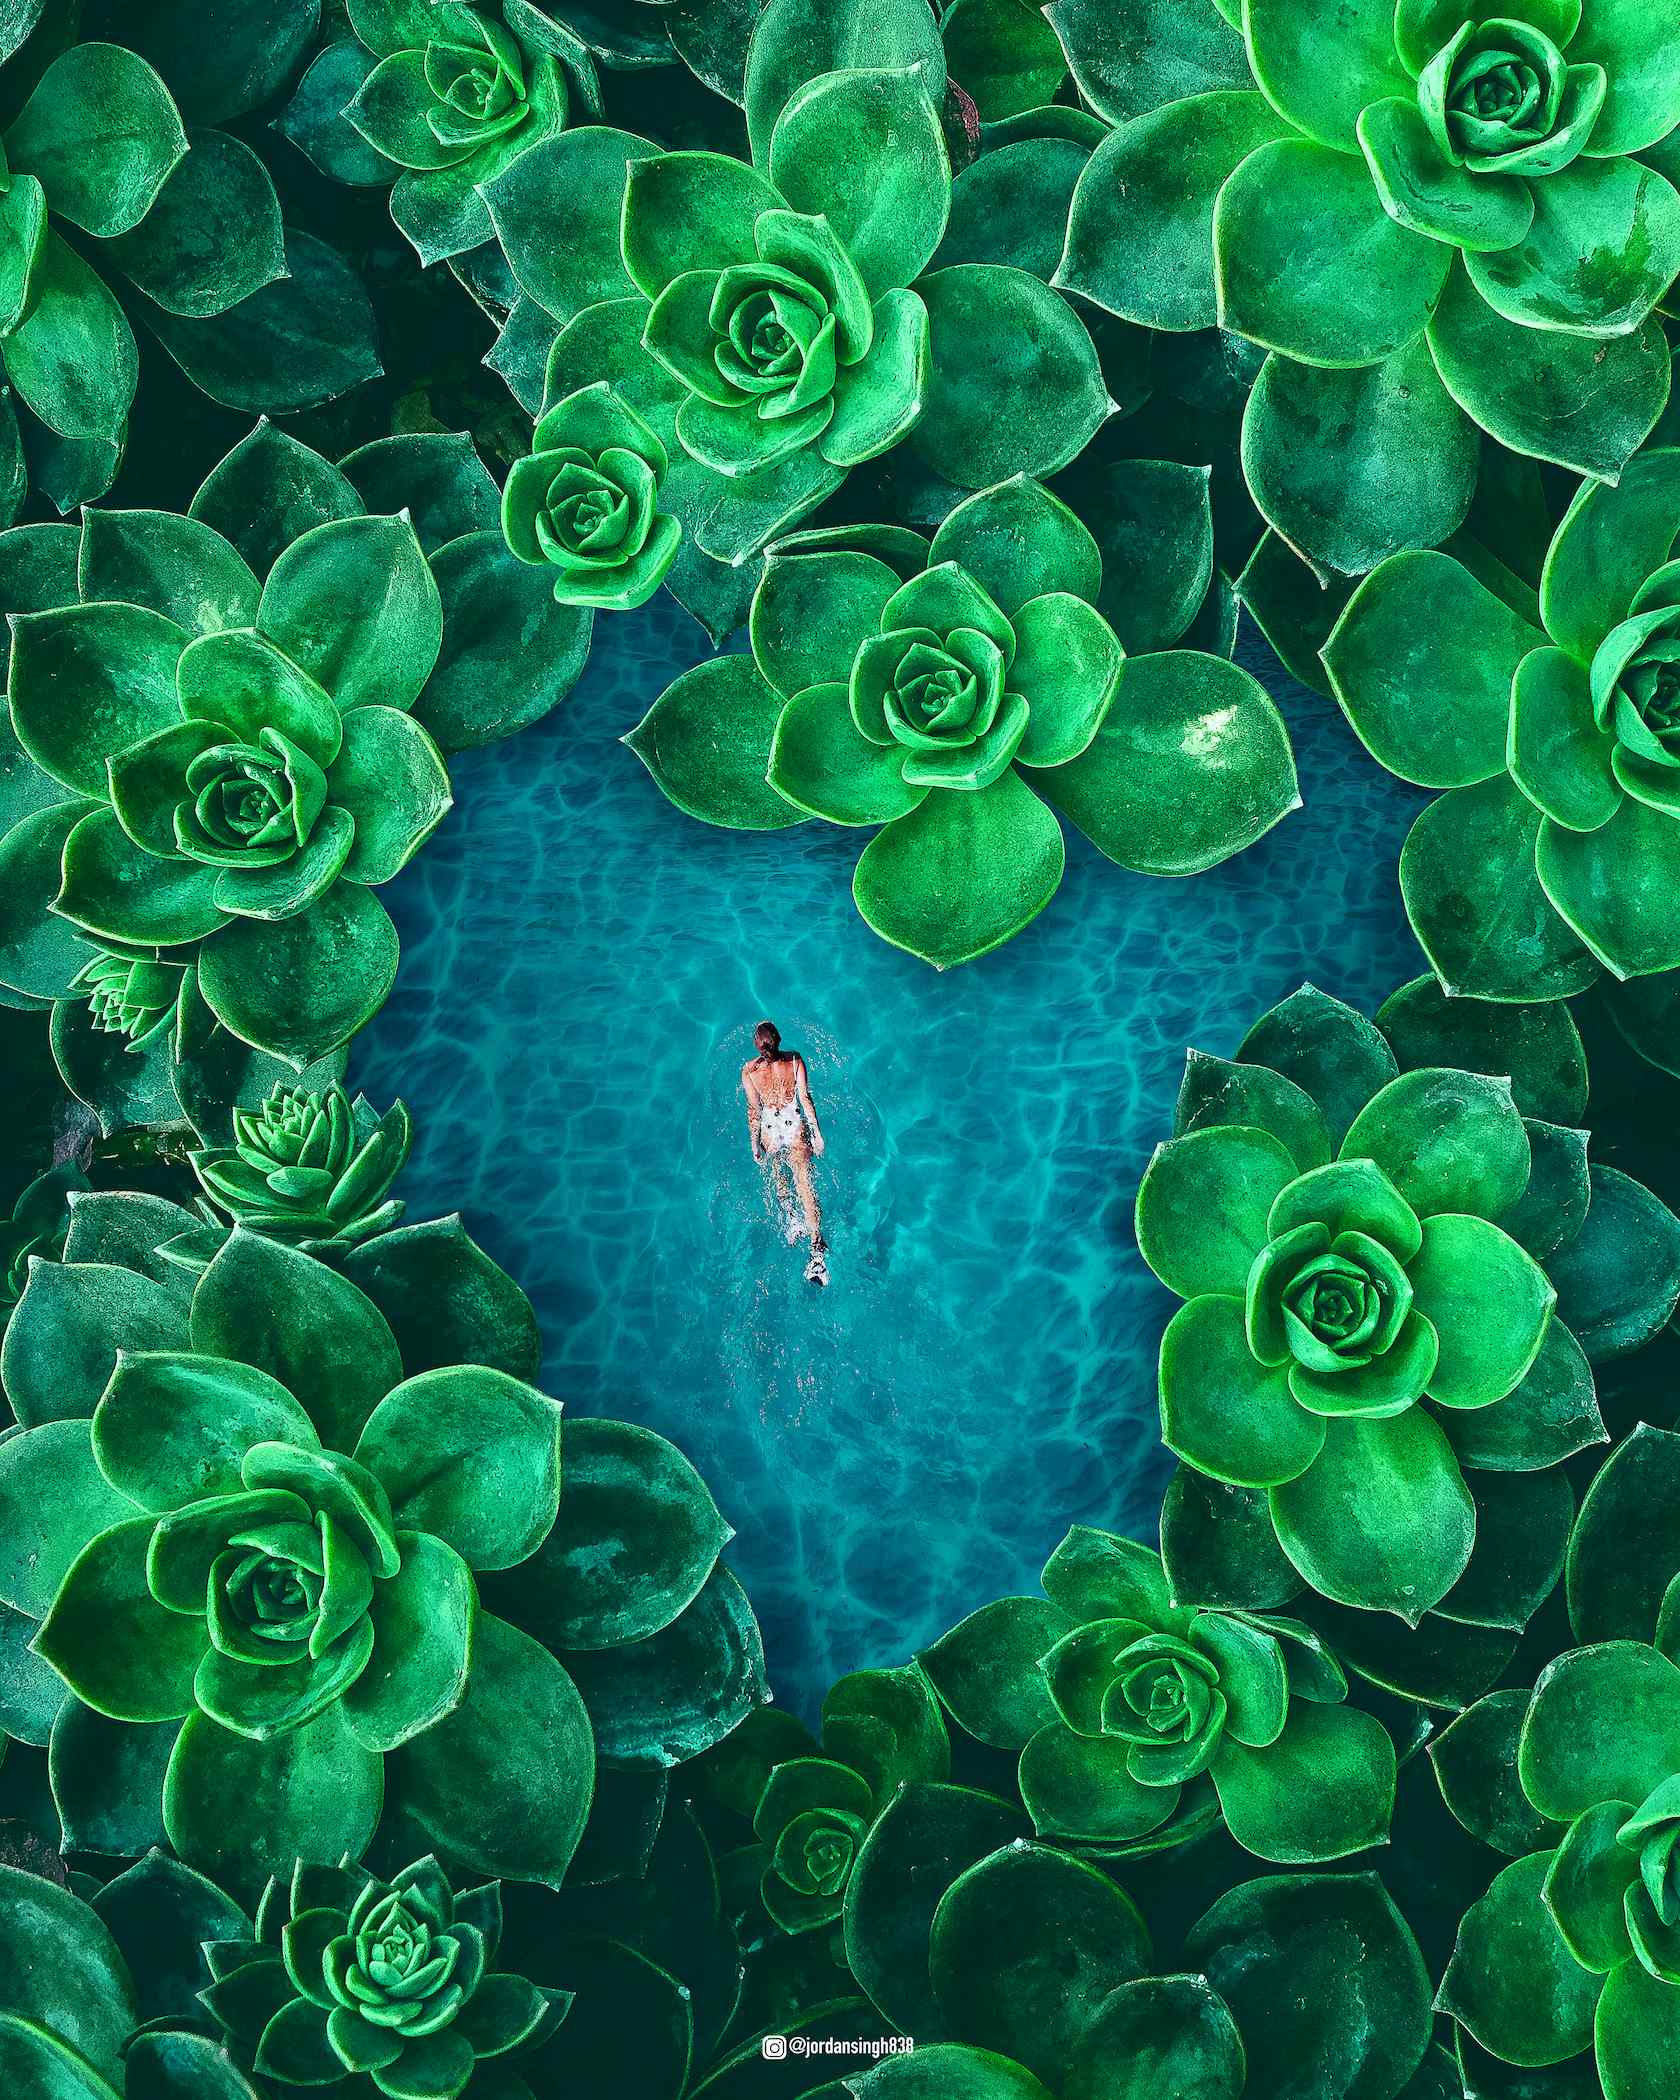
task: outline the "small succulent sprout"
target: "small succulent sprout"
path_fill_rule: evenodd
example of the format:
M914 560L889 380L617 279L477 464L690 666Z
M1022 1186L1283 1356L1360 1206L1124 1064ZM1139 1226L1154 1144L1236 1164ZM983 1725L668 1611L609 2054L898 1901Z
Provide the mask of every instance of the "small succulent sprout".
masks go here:
M96 1031L126 1036L131 1050L138 1051L172 1023L185 971L181 966L153 956L131 956L101 946L70 981L69 992L83 996Z
M556 602L594 609L630 610L646 602L660 586L676 558L683 534L680 522L658 510L659 486L670 462L660 437L604 382L574 392L545 411L536 425L531 454L515 463L503 492L503 529L510 551L521 561L553 569Z
M398 1100L381 1119L360 1095L353 1101L340 1084L310 1091L281 1082L257 1110L233 1109L234 1146L205 1148L188 1155L208 1202L233 1221L315 1252L352 1246L397 1224L404 1210L401 1201L387 1200L388 1189L407 1158L413 1128L405 1104Z
M257 2076L285 2089L330 2087L364 2076L393 2100L450 2100L467 2087L481 2061L514 2063L553 2034L571 2004L569 1993L543 1988L498 1965L504 1928L500 1884L493 1882L458 1892L437 1859L427 1856L385 1881L350 1862L336 1868L299 1863L289 1877L272 1879L258 1909L259 1940L212 1943L205 1951L215 1981L199 1995L238 2058Z

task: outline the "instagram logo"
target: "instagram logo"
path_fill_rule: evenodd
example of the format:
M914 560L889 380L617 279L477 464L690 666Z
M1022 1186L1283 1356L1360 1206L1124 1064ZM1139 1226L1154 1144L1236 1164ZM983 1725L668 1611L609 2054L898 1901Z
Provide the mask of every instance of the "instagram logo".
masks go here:
M763 2060L776 2061L786 2060L788 2053L788 2042L785 2036L772 2034L763 2036L761 2043L761 2053Z

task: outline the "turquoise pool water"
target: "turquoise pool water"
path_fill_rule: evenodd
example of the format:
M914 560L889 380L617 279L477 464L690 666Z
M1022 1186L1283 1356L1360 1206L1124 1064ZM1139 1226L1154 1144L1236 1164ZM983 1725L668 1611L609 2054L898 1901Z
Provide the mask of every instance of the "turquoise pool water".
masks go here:
M1418 797L1377 771L1333 707L1271 671L1294 734L1306 807L1226 868L1185 884L1126 875L1071 835L1067 880L1048 912L1004 951L943 976L878 941L854 914L848 884L860 837L816 824L762 838L712 831L676 813L618 740L674 674L705 653L698 627L664 599L637 614L603 621L585 680L550 718L518 738L453 762L457 807L419 862L386 891L404 942L398 989L357 1050L355 1078L381 1107L400 1088L415 1114L417 1142L400 1187L412 1220L455 1210L532 1295L545 1331L547 1388L576 1411L634 1418L676 1439L703 1469L738 1536L731 1557L760 1610L777 1695L808 1711L843 1670L900 1658L986 1598L1032 1584L1070 1520L1147 1533L1167 1469L1157 1443L1152 1363L1170 1302L1138 1258L1129 1224L1136 1181L1169 1120L1186 1044L1229 1055L1252 1017L1307 978L1368 1010L1422 965L1404 923L1393 867ZM817 1168L833 1248L831 1289L807 1287L750 1160L737 1074L763 1014L806 1054L829 1149Z

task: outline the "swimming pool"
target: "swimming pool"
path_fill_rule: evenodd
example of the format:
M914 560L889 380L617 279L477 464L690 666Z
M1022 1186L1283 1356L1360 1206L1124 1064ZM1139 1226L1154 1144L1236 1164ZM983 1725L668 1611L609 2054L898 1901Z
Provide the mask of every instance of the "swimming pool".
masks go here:
M396 993L357 1046L354 1077L381 1108L399 1088L416 1116L415 1152L400 1184L412 1220L461 1209L474 1233L532 1295L544 1329L546 1388L575 1410L642 1421L677 1440L703 1469L738 1536L730 1556L758 1606L778 1698L809 1713L843 1670L900 1659L988 1597L1026 1587L1070 1520L1146 1534L1168 1468L1157 1442L1153 1356L1172 1303L1137 1257L1129 1217L1138 1175L1168 1126L1186 1044L1230 1055L1250 1019L1307 978L1367 1010L1423 966L1405 924L1393 869L1419 796L1378 771L1332 706L1270 669L1294 736L1306 806L1227 867L1185 884L1124 874L1070 833L1067 880L1038 922L1000 952L942 977L872 936L849 902L858 837L816 824L764 837L711 831L673 811L619 739L674 674L705 653L698 628L665 597L638 613L602 620L587 676L554 715L517 738L452 762L457 807L425 854L387 890L404 951ZM829 1291L806 1286L751 1166L737 1074L764 1014L806 1055L829 1149L817 1168L833 1253Z

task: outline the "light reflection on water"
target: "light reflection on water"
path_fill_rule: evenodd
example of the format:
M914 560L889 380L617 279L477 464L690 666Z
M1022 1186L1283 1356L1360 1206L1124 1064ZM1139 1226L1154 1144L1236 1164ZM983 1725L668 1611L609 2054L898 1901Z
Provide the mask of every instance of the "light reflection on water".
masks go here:
M809 1709L842 1670L900 1658L987 1597L1027 1586L1069 1520L1147 1532L1166 1471L1156 1441L1152 1359L1169 1305L1132 1246L1129 1208L1139 1173L1167 1127L1186 1044L1228 1055L1255 1014L1308 978L1368 1009L1421 966L1400 911L1393 866L1417 797L1377 771L1331 706L1276 678L1295 737L1307 805L1237 862L1187 884L1119 872L1072 836L1064 889L1036 925L996 955L942 976L875 939L856 916L847 891L861 836L814 824L764 837L711 831L671 809L618 738L701 648L698 630L663 598L639 614L603 620L585 681L549 719L515 740L453 761L456 809L416 864L385 891L404 939L397 992L358 1046L355 1077L381 1107L400 1088L416 1115L417 1143L400 1187L412 1220L456 1210L532 1295L545 1331L547 1387L574 1409L643 1421L678 1440L702 1468L739 1537L730 1554L759 1608L779 1697ZM750 1157L737 1073L766 1014L806 1056L828 1148L817 1168L834 1278L826 1293L807 1284Z

